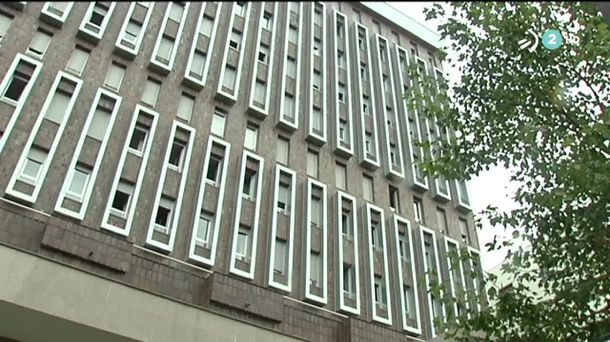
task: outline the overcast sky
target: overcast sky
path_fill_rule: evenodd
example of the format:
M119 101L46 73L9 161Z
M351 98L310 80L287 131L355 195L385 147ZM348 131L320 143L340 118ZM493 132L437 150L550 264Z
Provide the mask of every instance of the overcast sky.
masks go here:
M474 212L478 212L484 209L489 205L495 206L503 210L509 210L515 208L515 203L511 198L516 186L510 182L510 175L509 171L503 168L493 168L473 179L467 184ZM486 252L485 243L492 241L495 234L502 232L492 228L487 224L485 224L483 230L478 232L479 241L481 248L482 265L484 270L488 270L502 262L506 253L504 252ZM426 22L423 12L424 8L431 6L434 2L386 2L391 6L417 21L435 32L438 22L430 21ZM450 80L459 79L459 74L455 71L448 70Z

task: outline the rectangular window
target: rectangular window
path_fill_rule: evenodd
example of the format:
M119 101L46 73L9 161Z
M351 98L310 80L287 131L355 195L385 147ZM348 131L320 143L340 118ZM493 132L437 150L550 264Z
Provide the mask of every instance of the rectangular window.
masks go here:
M66 70L72 72L80 77L89 57L89 52L82 48L78 46L76 46L72 53L72 54L66 66Z
M223 81L222 86L228 89L234 89L234 87L236 80L236 69L230 65L226 65L225 71L224 73L222 83Z
M22 59L21 59L17 65L14 72L11 76L10 80L3 91L2 98L8 100L11 102L18 103L35 70L35 65L29 63Z
M263 14L263 18L262 27L267 30L271 31L272 29L272 14L266 11Z
M129 147L129 151L138 155L141 155L142 152L146 143L148 132L148 128L143 125L137 122L130 140Z
M410 286L405 285L404 288L404 296L405 300L404 305L405 305L404 310L406 313L408 318L412 319L416 319L415 304L415 294L413 288Z
M382 237L382 233L381 228L378 222L374 221L371 221L371 234L372 238L371 242L374 249L379 252L383 251L383 246L384 246Z
M93 139L100 141L102 142L108 128L110 119L111 117L111 113L103 109L98 106L95 110L92 120L88 129L87 135Z
M390 205L391 209L399 213L401 212L400 203L400 199L399 192L398 188L395 187L391 185L388 185L389 191Z
M246 13L246 3L244 2L236 2L235 5L234 9L234 13L240 16L245 17Z
M286 93L284 99L284 115L290 119L294 118L295 114L295 99L293 95Z
M289 140L280 136L278 136L278 140L276 146L277 150L276 151L276 158L277 162L287 165L288 164L289 156Z
M369 74L366 71L366 67L363 65L361 65L360 68L360 76L362 80L363 81L367 81L368 79L367 75Z
M317 178L318 176L318 159L319 157L317 152L310 150L308 150L307 157L307 175Z
M221 171L223 167L223 160L222 156L219 156L211 152L206 178L206 182L214 186L219 186L220 182L221 175Z
M346 89L345 84L344 84L340 82L338 84L338 98L340 102L345 103L346 97Z
M275 248L274 255L274 272L281 274L287 274L287 252L286 241L276 238Z
M375 275L374 280L374 294L375 304L380 307L384 309L387 305L387 300L386 296L385 285L383 281L381 276Z
M182 168L184 160L184 156L186 148L186 142L179 140L181 139L174 138L170 152L169 159L169 166L180 172Z
M246 130L245 136L244 147L253 151L256 151L257 145L258 127L257 127L252 124L248 123Z
M244 227L240 227L238 233L236 248L236 256L240 259L245 260L249 260L249 250L250 230Z
M173 217L174 203L174 199L162 195L160 199L159 205L157 209L157 213L155 218L154 229L161 232L165 234L169 234L170 232L171 222Z
M369 99L367 96L363 96L363 102L362 107L364 115L372 115L370 109L370 104Z
M182 119L186 121L186 122L190 122L191 116L193 111L195 99L190 95L185 93L182 93L178 107L177 112L177 117Z
M290 188L289 184L288 184L281 182L279 183L278 192L278 199L277 206L278 210L283 212L287 214L289 214L290 210Z
M373 178L369 176L365 175L363 175L363 198L368 201L373 202L374 202L374 193Z
M6 34L6 33L10 27L10 26L12 22L12 18L9 17L2 13L0 13L0 42L2 39Z
M347 264L343 264L343 294L352 299L355 297L355 278L354 267L351 265Z
M160 89L161 84L157 81L150 78L148 78L144 88L141 101L146 104L152 107L155 107Z
M216 110L213 115L211 126L211 133L216 135L220 137L224 136L225 125L226 121L226 115Z
M313 50L314 55L317 56L321 56L322 44L321 40L317 37L314 37Z
M19 181L36 186L38 184L40 175L42 170L42 167L45 162L48 155L48 151L42 149L36 146L32 146L29 151L26 159L21 169L18 177Z
M409 248L410 248L409 244L407 240L407 232L403 233L399 233L399 248L400 256L403 262L410 262L410 252Z
M346 190L346 177L347 179L346 173L346 169L345 165L338 163L336 163L335 172L336 183L336 187L339 189Z
M255 102L264 106L265 102L266 88L264 83L257 79L255 83L254 94L254 102Z
M184 10L184 8L182 4L178 2L172 2L169 14L169 19L177 23L180 23Z
M265 44L261 42L259 49L258 61L266 65L268 63L270 55L270 47Z
M314 70L312 84L313 88L317 90L320 90L322 82L322 76L320 71L316 70Z
M374 142L372 133L368 132L366 132L365 135L365 152L368 158L369 157L373 157L374 159Z
M339 122L339 139L341 144L347 145L348 143L348 124L346 120L340 119Z
M72 94L68 94L63 91L58 87L57 91L54 93L49 106L45 114L45 118L59 125L63 122Z
M290 25L289 28L289 34L288 38L289 42L295 45L297 44L298 36L298 31L296 27L292 25Z
M118 92L120 88L125 72L125 67L122 66L114 62L113 61L108 70L105 81L104 80L104 85L110 89Z
M247 168L246 167L244 178L243 191L242 191L244 198L254 201L256 198L257 185L258 179L257 171Z
M163 63L164 64L169 64L169 63L174 45L174 41L173 41L168 37L164 35L163 35L158 47L157 54L155 57L155 61L156 60Z
M322 270L322 263L320 254L315 252L311 251L310 258L310 286L315 287L321 288Z
M123 42L125 42L132 46L135 46L136 44L142 28L141 24L136 21L132 19L131 18L127 25L123 36Z
M36 57L41 58L43 57L53 37L47 33L40 30L40 29L35 32L27 51L29 53Z
M91 173L92 173L92 169L86 166L81 164L77 164L72 175L72 179L67 191L66 196L78 202L82 202L87 188Z
M461 237L462 241L467 244L470 244L470 239L468 227L468 224L466 220L462 218L459 218L459 225Z
M352 240L353 236L353 231L350 212L344 210L342 211L341 222L341 228L344 239L345 238L349 240Z
M239 50L239 46L240 48L242 38L241 33L233 29L231 32L229 44L229 47L235 50Z
M298 77L296 76L297 72L297 65L296 60L288 56L287 61L287 72L286 70L287 76L288 76L294 79L295 79Z
M437 208L437 217L439 230L444 233L448 233L448 226L446 214L445 210L441 208Z
M95 2L87 13L88 17L85 17L85 19L81 25L80 29L84 29L92 32L98 39L103 33L103 31L108 22L110 17L109 12L112 10L103 2ZM110 6L114 9L114 3Z
M195 239L195 244L202 247L206 248L210 248L210 235L212 220L209 216L202 212L199 216L197 227L197 233Z
M425 223L424 220L423 204L421 199L414 197L413 200L413 208L415 221L419 223Z
M120 217L125 218L126 214L129 210L131 197L133 193L134 188L132 184L122 179L120 179L115 193L112 201L111 210L112 213Z
M342 51L337 51L337 63L339 67L343 68L345 67L344 54Z

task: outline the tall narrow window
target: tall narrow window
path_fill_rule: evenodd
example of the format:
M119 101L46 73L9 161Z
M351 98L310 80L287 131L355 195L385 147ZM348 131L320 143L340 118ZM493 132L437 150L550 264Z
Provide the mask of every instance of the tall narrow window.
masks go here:
M10 80L5 88L3 92L2 97L13 102L19 102L22 95L34 72L35 66L23 60L21 60L17 66Z
M183 165L183 161L186 147L186 142L182 141L179 139L174 139L170 152L169 159L169 165L178 171L181 171Z
M169 228L171 225L172 218L174 207L174 200L168 197L162 195L157 209L157 213L155 218L154 229L169 235Z
M287 165L288 164L289 156L289 140L283 137L279 136L278 139L276 146L277 150L276 151L276 158L277 162Z
M133 193L133 184L130 183L122 179L120 179L115 193L112 202L111 210L114 215L125 218L126 213L129 211L130 201L131 197Z
M460 218L459 221L459 225L461 237L462 241L467 244L470 244L470 239L468 225L466 220L462 218Z
M137 122L131 137L129 147L129 151L136 154L141 155L145 146L148 133L148 128L143 125Z
M66 67L66 70L72 72L77 75L80 76L87 62L89 56L89 52L82 48L77 45L74 49Z
M374 280L374 294L375 304L382 308L384 308L387 306L387 302L385 286L381 276L375 275Z
M6 34L6 33L10 27L12 20L11 18L2 13L0 13L0 42L2 39Z
M413 200L413 209L414 213L415 221L419 223L425 223L424 220L423 204L421 199L414 197Z
M226 115L218 110L214 112L212 120L211 129L211 133L223 138L225 129Z
M351 265L343 263L343 294L352 299L355 297L355 278L354 267Z
M343 190L346 190L346 169L345 165L338 163L336 163L336 169L335 167L336 175L335 173L336 183L336 187Z
M438 225L440 232L445 233L449 232L447 231L448 226L447 219L445 210L441 208L437 208L437 215Z
M257 171L247 168L246 168L244 177L243 192L244 198L254 201L256 197L257 179Z
M238 233L236 248L236 255L239 259L244 260L249 260L249 256L250 234L250 230L244 227L240 227Z
M290 204L290 192L289 185L285 183L281 182L279 183L278 192L278 199L277 206L278 210L288 214L290 211L289 202Z
M229 44L230 47L235 50L239 50L239 48L241 44L241 37L242 39L241 33L237 32L236 30L232 30L231 32Z
M363 198L371 202L374 202L374 195L373 180L370 176L364 175L363 176Z
M246 128L244 147L254 151L256 151L257 143L258 129L259 128L249 123Z
M401 212L400 203L400 199L399 192L398 188L395 187L391 185L388 185L390 202L390 207L395 211L399 213Z
M281 274L287 274L287 254L286 241L276 238L275 248L274 255L274 272Z
M177 117L182 119L186 121L186 122L190 122L191 116L193 111L195 100L191 95L184 93L182 93L179 103L177 111Z
M209 248L210 244L210 235L212 220L208 215L202 212L199 217L198 223L196 228L197 232L195 239L195 243L199 246Z
M110 89L118 92L120 88L125 72L125 67L113 62L110 66L107 73L106 78L103 85Z
M155 107L157 100L161 84L157 81L150 78L148 78L147 82L146 82L142 96L142 102L152 107Z
M308 150L307 157L307 173L309 176L317 178L318 176L318 153L314 151L310 150Z
M220 183L221 173L223 162L222 157L212 153L210 156L206 178L206 181L210 184L217 187Z
M88 167L84 165L77 164L74 171L70 185L66 194L66 196L76 201L81 202L83 200L89 181L92 170Z

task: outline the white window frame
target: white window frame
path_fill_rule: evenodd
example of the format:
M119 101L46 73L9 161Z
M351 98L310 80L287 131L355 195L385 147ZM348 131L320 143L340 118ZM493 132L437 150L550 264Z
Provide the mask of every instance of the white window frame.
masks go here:
M386 307L387 317L380 316L378 312L376 303L375 296L371 296L372 318L375 321L388 325L392 325L392 301L390 296L389 283L388 249L387 249L384 213L382 209L370 203L366 203L365 211L366 227L366 231L368 232L369 250L369 270L371 291L375 291L375 270L374 263L375 255L373 243L373 232L371 224L373 217L373 212L377 213L379 229L381 230L381 244L383 263L383 274L382 276L386 293L385 294L387 305Z
M117 2L111 2L111 3L105 16L100 25L90 24L96 26L100 29L97 33L87 28L87 24L88 24L94 9L96 2L91 2L83 18L79 27L79 31L84 33L93 38L97 41L101 40L102 37L106 29L115 8Z
M64 2L66 3L66 7L62 13L63 14L59 15L55 13L51 10L52 4L56 2L45 2L45 3L40 13L61 23L64 23L70 13L73 6L74 2Z
M114 127L115 120L122 101L121 97L102 88L98 89L78 141L71 161L68 168L68 173L64 181L59 195L55 205L55 211L79 220L83 220L90 200L95 182L103 161L110 135ZM108 123L104 134L101 138L101 143L93 164L89 182L86 188L82 204L77 212L61 206L67 194L70 184L69 180L72 178L72 174L77 164L79 156L82 154L82 149L86 138L89 137L88 133L93 122L94 114L99 106L102 95L103 96L114 101L114 105L108 119Z
M268 271L268 280L267 285L290 293L292 289L293 256L294 244L295 216L296 182L296 172L279 164L276 164L275 171L273 201L275 209L272 213L272 217L270 239L270 260L275 260L275 247L277 230L278 214L277 206L279 193L279 185L283 174L290 178L289 191L290 191L289 198L290 202L288 216L289 216L288 237L287 242L288 254L286 279L286 283L276 282L274 279L274 265L270 263Z
M238 191L236 210L234 218L233 233L233 238L231 246L231 255L230 259L229 272L236 275L249 279L253 279L256 266L256 257L255 259L257 245L259 224L260 208L262 200L262 182L264 175L264 159L261 157L247 150L243 150ZM236 267L236 253L237 235L240 225L243 196L242 197L244 182L244 178L246 170L246 166L249 158L254 163L258 164L257 173L256 196L254 202L254 209L253 226L250 228L252 241L249 260L250 262L248 271L242 270Z
M81 88L82 84L81 80L61 71L59 71L47 97L25 144L29 148L24 148L22 152L18 163L14 170L21 170L34 143L36 137L50 107L54 97L57 93L60 82L64 80L75 83L74 90L67 105L65 107L65 112L51 143L46 159L38 179L41 180L45 178L49 168L51 161L67 124L68 119L72 113L72 110ZM14 189L15 183L18 179L18 173L14 172L5 191L12 196L30 203L35 203L41 189L42 181L38 182L30 196ZM8 128L3 136L8 136L10 129ZM0 138L0 144L4 141Z
M215 262L218 237L219 237L219 229L221 222L224 197L228 165L228 163L224 162L222 164L220 183L218 185L219 190L216 199L217 200L214 211L213 234L211 238L210 253L209 257L202 256L197 254L195 241L196 237L196 232L194 229L191 236L188 258L199 263L210 266L214 266ZM202 212L206 193L207 185L206 180L209 167L209 162L214 146L222 150L223 160L230 160L230 144L210 134L207 142L204 163L198 190L196 209L196 213ZM198 215L194 215L192 223L193 227L198 226Z
M156 59L159 54L159 50L162 40L166 38L165 31L167 24L171 18L170 17L170 13L173 6L180 6L180 4L173 2L169 2L164 15L162 24L157 37L149 63L167 72L172 72L175 60L179 47L186 19L190 6L190 2L182 2L183 9L181 18L177 32L176 37L173 38L172 47L170 54L169 59L167 64L161 62Z
M156 3L154 2L149 2L147 7L147 12L145 16L144 20L141 25L140 32L138 36L132 44L135 46L132 48L123 44L123 40L127 40L127 29L132 18L132 16L138 4L142 5L142 2L133 2L130 6L115 43L115 47L120 49L128 53L133 57L137 55L144 37L147 30L150 19Z

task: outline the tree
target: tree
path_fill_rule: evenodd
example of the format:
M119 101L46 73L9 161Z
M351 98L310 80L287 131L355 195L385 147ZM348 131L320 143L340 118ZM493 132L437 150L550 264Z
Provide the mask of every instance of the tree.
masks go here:
M412 66L411 73L418 81L408 94L412 110L416 107L428 120L436 119L441 127L450 127L453 133L449 142L437 141L426 144L433 151L422 166L429 175L454 179L476 175L494 165L501 165L513 171L511 179L519 184L514 198L519 208L506 213L490 206L479 216L487 219L498 229L514 229L514 238L503 241L496 239L485 247L491 250L505 248L511 257L504 270L513 273L516 280L509 292L492 287L487 294L491 305L480 313L473 312L441 325L446 335L457 340L590 341L610 331L610 113L610 34L607 25L593 3L475 2L452 2L444 5L436 4L426 10L427 19L442 20L438 30L448 44L439 55L449 67L458 69L462 78L452 86L421 74ZM546 29L556 29L563 35L563 44L553 51L540 46L532 52L519 48L519 40L530 37L529 29L541 35ZM527 282L534 282L542 289L537 293L528 290ZM516 240L525 241L529 248L516 244ZM485 281L493 284L493 276Z

